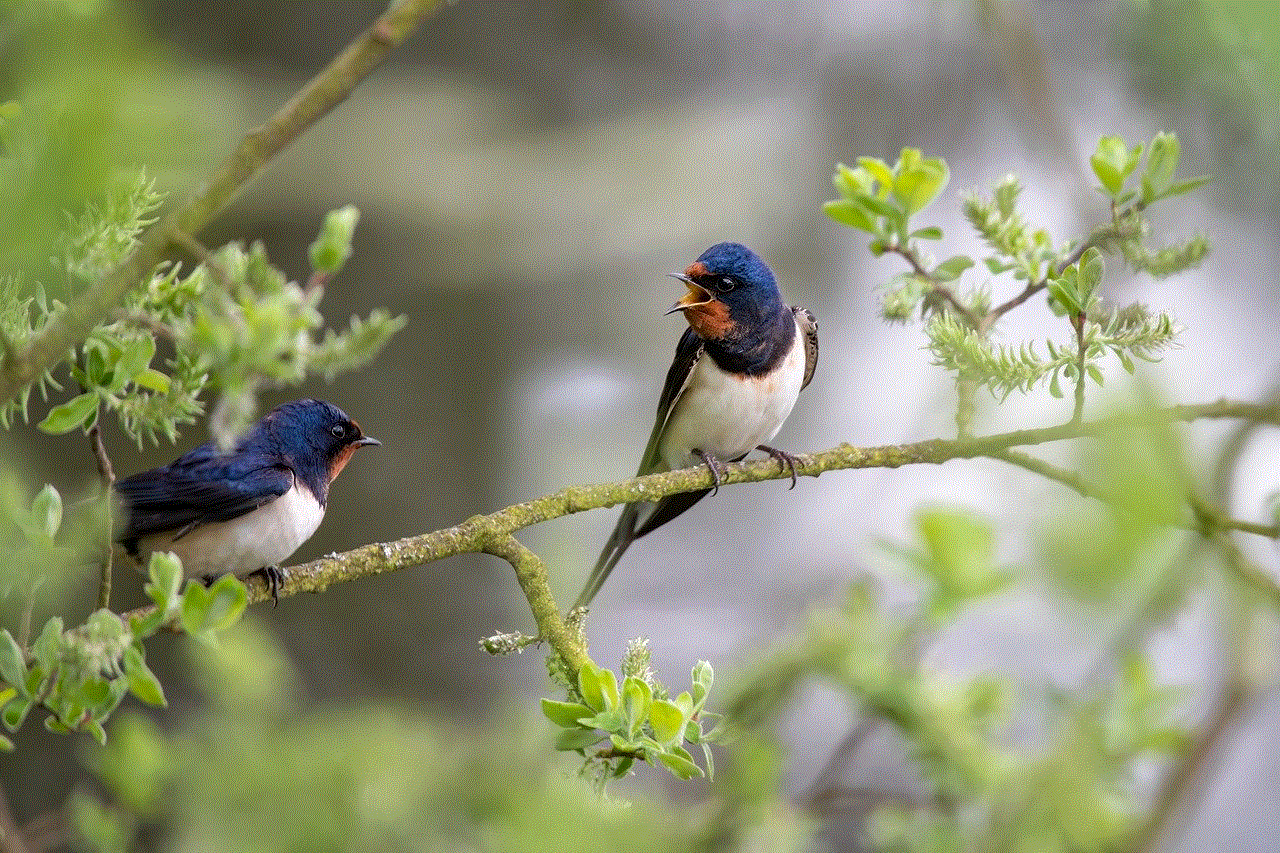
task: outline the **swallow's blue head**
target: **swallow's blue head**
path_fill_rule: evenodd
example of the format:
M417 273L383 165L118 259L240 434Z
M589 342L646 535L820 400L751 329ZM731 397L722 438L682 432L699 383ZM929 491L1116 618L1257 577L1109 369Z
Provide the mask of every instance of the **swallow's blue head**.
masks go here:
M707 342L752 338L772 328L781 328L786 311L772 271L754 252L739 243L723 242L710 247L682 273L671 274L686 284L688 291L668 312L683 311L689 325Z
M382 444L376 439L364 435L358 423L351 419L339 408L327 402L313 399L301 399L281 405L267 414L240 446L261 442L274 448L301 469L312 469L325 480L325 485L336 477L359 447Z

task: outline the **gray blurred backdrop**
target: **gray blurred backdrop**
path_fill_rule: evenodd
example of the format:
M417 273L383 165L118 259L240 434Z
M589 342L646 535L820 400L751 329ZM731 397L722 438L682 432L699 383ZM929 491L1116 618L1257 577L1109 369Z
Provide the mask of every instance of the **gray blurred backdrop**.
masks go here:
M1060 239L1106 216L1084 164L1102 133L1140 140L1167 129L1181 136L1185 174L1217 173L1212 186L1174 204L1173 234L1208 230L1215 250L1203 268L1166 282L1109 273L1115 296L1169 308L1187 326L1182 349L1145 371L1171 400L1261 396L1278 374L1276 105L1251 128L1248 107L1211 87L1207 72L1175 52L1154 13L1115 3L668 2L604 1L547 3L463 2L445 9L337 110L289 150L203 236L207 245L235 238L264 239L274 260L298 278L306 275L306 247L326 210L351 202L362 210L353 260L328 290L321 309L335 326L377 305L409 315L410 325L367 370L265 400L264 405L307 393L337 402L386 445L355 460L335 487L327 521L294 560L427 531L574 483L610 481L633 474L682 320L662 313L682 291L664 272L681 269L711 243L732 238L752 246L775 268L787 300L812 308L822 325L819 373L775 443L792 451L914 440L953 432L950 381L928 363L919 328L880 322L875 289L901 267L822 215L834 164L865 154L893 159L903 145L948 159L952 184L926 217L948 231L938 256L979 250L959 215L958 191L991 186L1007 170L1024 176L1027 212ZM649 635L660 676L679 683L699 655L728 670L857 575L886 573L876 541L908 538L913 509L934 502L969 505L1001 521L1005 556L1016 560L1040 498L1057 488L994 461L829 474L788 492L782 481L727 489L632 548L596 602L589 629L594 654L613 662L629 636ZM511 572L494 558L468 556L285 600L267 618L302 669L315 702L372 695L428 703L444 715L473 714L548 692L541 654L489 660L475 642L495 629L531 628ZM214 108L232 115L227 143L265 117L383 8L383 3L154 2L139 7L161 41L216 82ZM1280 850L1280 701L1274 693L1252 713L1247 734L1227 747L1211 791L1175 849ZM942 667L1009 670L1032 684L1073 683L1090 660L1093 638L1039 600L1003 600L929 652ZM562 602L574 595L617 514L603 510L542 525L521 538L548 560ZM1211 684L1216 665L1198 641L1213 618L1170 625L1155 651L1162 679ZM846 729L846 711L817 690L801 712L831 718L825 735L795 729L788 785L801 791ZM1257 479L1237 485L1236 514L1255 519L1278 480L1275 432L1258 436L1246 466ZM1043 394L980 411L979 431L1061 420L1070 410ZM63 444L33 433L24 439L50 457L45 474L57 484L88 480L82 459L60 469ZM171 460L173 447L138 452L117 433L107 435L118 469L127 472ZM57 803L73 768L6 769L47 789ZM896 775L889 747L849 768L848 774ZM1052 317L1041 307L1009 329L1009 338L1048 333ZM123 575L117 605L140 600L140 582ZM1274 569L1276 552L1264 546L1251 555ZM16 809L41 798L21 783ZM180 450L206 438L191 427Z

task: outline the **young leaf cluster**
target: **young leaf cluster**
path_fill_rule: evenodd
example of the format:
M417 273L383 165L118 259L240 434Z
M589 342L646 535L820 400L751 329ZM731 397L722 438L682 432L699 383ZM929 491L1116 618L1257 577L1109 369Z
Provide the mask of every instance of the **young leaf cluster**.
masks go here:
M182 566L172 554L154 554L145 591L157 607L150 618L126 624L120 616L104 608L94 612L79 626L67 630L61 617L50 618L28 650L23 648L7 629L0 630L0 720L8 731L15 732L34 708L46 710L45 727L58 733L87 732L102 744L106 739L104 724L128 692L149 705L166 705L160 682L146 665L142 641L170 622L203 642L216 642L216 633L237 622L246 604L247 590L234 576L224 576L208 588L193 580L182 591ZM55 526L51 501L38 499L46 527ZM0 748L13 749L12 741L0 735Z
M946 182L946 164L906 148L893 166L874 158L860 158L857 169L838 164L834 182L843 197L825 204L826 213L837 221L871 234L872 254L898 253L911 269L894 277L883 291L882 313L890 321L905 321L918 311L930 317L925 327L933 362L1002 398L1015 391L1026 393L1046 381L1053 396L1063 396L1062 379L1075 385L1079 405L1086 379L1102 384L1101 359L1110 352L1132 373L1135 360L1154 361L1175 342L1179 327L1168 314L1150 312L1141 304L1110 308L1099 295L1105 254L1119 255L1132 269L1161 277L1198 265L1209 249L1202 235L1155 250L1143 242L1150 228L1144 213L1150 205L1191 191L1207 179L1179 180L1175 178L1180 151L1176 136L1161 133L1148 145L1129 145L1117 137L1102 137L1090 161L1101 191L1110 201L1111 219L1079 241L1056 245L1046 230L1029 224L1017 205L1023 187L1014 175L999 180L989 196L974 192L964 198L964 214L990 252L980 260L987 273L1019 283L1021 291L993 305L996 279L986 279L961 292L956 285L976 260L962 254L937 263L920 249L920 241L943 236L937 227L916 227L910 219L935 198ZM1005 314L1045 291L1050 309L1068 320L1072 339L1063 342L1045 341L1042 355L1031 340L998 346L990 338L994 326Z
M1078 262L1047 282L1050 307L1055 313L1072 318L1076 326L1075 340L1065 345L1045 340L1046 356L1037 352L1034 341L1013 345L997 345L949 313L936 315L927 323L928 344L934 363L958 375L979 377L996 397L1003 399L1016 390L1025 394L1047 379L1051 396L1064 397L1061 381L1064 377L1073 385L1088 377L1101 387L1104 379L1099 363L1108 354L1114 355L1128 373L1134 373L1134 359L1155 363L1163 351L1175 345L1181 327L1167 314L1151 315L1146 307L1136 302L1120 309L1107 305L1096 293L1104 267L1100 250L1091 247Z
M352 206L330 212L311 251L314 274L307 286L300 286L270 263L259 242L246 249L235 242L209 254L187 237L178 240L200 254L200 262L185 275L179 265L164 266L131 293L113 317L97 325L68 361L68 371L81 393L48 411L39 428L54 435L92 427L102 411L116 413L125 432L138 442L176 439L178 426L191 422L204 410L199 398L207 388L219 394L214 426L217 437L226 443L252 418L260 386L296 384L310 375L331 377L369 362L406 320L376 309L367 319L353 317L347 331L326 330L321 339L315 333L325 324L318 310L324 283L338 273L349 256L358 213ZM125 259L164 198L141 173L106 200L70 222L61 260L69 282L84 285L106 275ZM25 342L66 306L49 298L38 284L29 296L12 280L0 293L7 341L11 347ZM5 423L18 410L26 417L28 391L0 409ZM168 339L173 353L158 364L156 338ZM35 383L42 393L60 387L49 372Z
M592 773L600 786L608 779L626 775L636 759L663 766L680 779L715 775L710 744L723 739L724 729L718 715L704 709L715 677L711 665L702 660L693 667L691 689L672 698L650 670L647 641L632 642L623 661L621 686L615 673L591 663L580 668L566 702L542 698L543 715L562 729L556 741L556 749L577 752L586 758L583 771ZM706 771L695 762L685 744L701 745ZM597 745L607 739L608 745L602 748Z

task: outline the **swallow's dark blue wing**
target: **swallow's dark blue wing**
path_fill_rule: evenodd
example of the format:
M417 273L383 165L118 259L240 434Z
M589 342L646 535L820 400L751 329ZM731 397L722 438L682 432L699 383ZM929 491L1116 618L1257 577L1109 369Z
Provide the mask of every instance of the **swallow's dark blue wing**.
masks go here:
M117 540L127 545L143 536L164 531L193 528L201 524L227 521L245 514L276 499L294 485L294 476L291 470L265 454L221 454L211 445L202 445L166 467L146 471L117 482L115 486L128 511L124 528L118 532Z
M682 513L712 490L708 489L666 497L657 503L637 502L626 504L614 529L574 606L579 607L588 605L625 551L634 540ZM660 398L654 427L638 470L639 476L663 469L659 448L664 429L676 404L689 382L695 366L704 353L703 341L691 328L687 328L680 340Z

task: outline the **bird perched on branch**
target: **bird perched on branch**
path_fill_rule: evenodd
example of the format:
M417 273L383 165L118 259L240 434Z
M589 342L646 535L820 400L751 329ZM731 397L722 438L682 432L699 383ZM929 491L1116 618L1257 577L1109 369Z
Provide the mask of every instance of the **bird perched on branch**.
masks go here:
M711 247L683 272L670 274L685 283L688 292L666 313L682 311L689 326L681 337L659 401L656 421L637 474L641 475L705 464L713 476L714 488L669 496L655 503L628 503L574 607L588 606L630 543L689 509L720 484L722 462L737 462L754 449L764 450L790 470L794 488L796 457L765 444L776 435L814 373L818 355L817 322L808 309L785 306L771 270L750 248L727 241Z
M240 576L263 571L275 603L282 577L279 565L316 531L324 515L330 486L358 448L382 443L364 434L359 425L333 404L313 399L302 399L284 404L269 412L225 453L209 442L198 447L166 466L138 473L114 484L124 509L124 522L115 539L142 566L154 551L172 551L181 559L186 576L210 580L227 572Z

